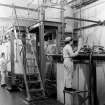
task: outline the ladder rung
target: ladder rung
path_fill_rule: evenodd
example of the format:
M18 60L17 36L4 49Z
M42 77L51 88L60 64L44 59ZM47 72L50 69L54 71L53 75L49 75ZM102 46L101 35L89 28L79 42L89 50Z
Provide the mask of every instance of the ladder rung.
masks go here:
M56 83L56 80L45 79L45 81L51 82L52 83Z
M35 58L26 58L26 60L35 60Z
M36 83L40 83L41 81L42 80L30 81L28 79L28 83L33 83L31 84Z
M40 101L44 99L45 99L49 98L43 95L42 96L38 96L38 97L33 96L33 100L35 101L39 101L40 99Z
M63 91L71 94L75 94L88 92L90 91L80 91L82 90L71 91L63 90Z
M30 71L27 75L26 73L26 76L35 76L39 74L39 72L30 73Z
M39 74L39 73L35 71L27 71L26 75L29 76L35 76L33 75L38 76Z
M35 67L36 68L38 66L30 65L26 65L30 67Z
M38 89L31 89L28 91L33 92L37 92L45 90L42 88Z

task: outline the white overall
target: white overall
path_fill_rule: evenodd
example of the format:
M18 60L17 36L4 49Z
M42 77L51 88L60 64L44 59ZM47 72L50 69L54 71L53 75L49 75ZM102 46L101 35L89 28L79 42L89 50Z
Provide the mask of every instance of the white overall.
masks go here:
M1 58L0 61L0 65L1 77L1 85L4 84L6 84L6 75L7 65L7 61L3 58Z
M72 46L71 48L70 44L69 44L65 45L65 47L63 49L63 53L64 63L63 61L65 69L64 72L64 79L65 87L68 88L72 88L72 84L73 74L73 62L71 57L76 56L78 53L77 52L73 53Z

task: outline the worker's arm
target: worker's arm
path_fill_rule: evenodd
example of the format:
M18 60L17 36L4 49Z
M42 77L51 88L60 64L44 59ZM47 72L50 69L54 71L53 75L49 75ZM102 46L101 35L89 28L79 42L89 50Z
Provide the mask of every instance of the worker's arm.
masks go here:
M70 57L73 57L78 55L79 50L78 50L74 53L72 49L72 47L68 47L68 53Z
M12 60L6 60L6 64L7 64Z

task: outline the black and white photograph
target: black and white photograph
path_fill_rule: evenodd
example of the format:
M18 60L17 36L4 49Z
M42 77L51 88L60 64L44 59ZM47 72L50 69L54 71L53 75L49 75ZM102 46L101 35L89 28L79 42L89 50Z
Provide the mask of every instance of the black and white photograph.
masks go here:
M0 105L105 105L105 32L105 0L0 0Z

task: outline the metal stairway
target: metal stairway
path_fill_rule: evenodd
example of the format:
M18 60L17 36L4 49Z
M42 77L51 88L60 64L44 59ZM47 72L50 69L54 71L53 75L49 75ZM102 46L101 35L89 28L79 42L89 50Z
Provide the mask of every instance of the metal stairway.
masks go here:
M30 41L26 39L26 37L22 39L23 41L22 40L23 44L22 52L23 54L23 69L24 81L25 85L26 93L27 96L26 101L31 101L39 99L41 99L45 98L45 92L43 87L43 83L42 82L41 77L38 66L36 59L36 56L34 52L34 47L33 49L34 45L33 47L31 42L30 45L31 51L30 55L28 52L27 54L27 46L26 48L27 44L27 41ZM16 9L14 5L15 4L13 4L15 16L15 19L17 23L18 27L19 34L20 36L20 31L18 19ZM26 26L26 30L25 30L27 34L29 34L28 29ZM28 56L29 55L31 56Z

